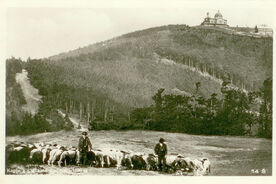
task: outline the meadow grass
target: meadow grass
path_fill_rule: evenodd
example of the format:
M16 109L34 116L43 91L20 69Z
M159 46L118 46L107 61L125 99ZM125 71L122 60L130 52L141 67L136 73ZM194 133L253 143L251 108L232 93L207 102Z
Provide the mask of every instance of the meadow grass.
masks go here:
M230 136L213 136L191 135L179 133L171 133L151 131L134 130L136 131L90 131L88 135L94 148L105 149L105 148L148 153L153 153L154 146L162 136L166 141L168 146L169 154L180 154L195 159L206 157L211 161L211 175L218 176L229 176L272 175L272 140L261 138ZM78 130L68 132L64 131L39 134L27 136L13 136L5 138L7 144L14 141L21 141L33 143L35 142L54 143L65 145L77 146L79 138L81 134ZM107 175L151 175L162 174L162 173L142 171L118 171L113 168L105 168L101 169L97 168L85 168L85 172L76 171L82 168L76 167L74 172L74 167L66 168L49 167L43 165L45 172L49 174L69 174L73 175L78 174ZM260 170L265 169L266 173L253 174L251 169Z

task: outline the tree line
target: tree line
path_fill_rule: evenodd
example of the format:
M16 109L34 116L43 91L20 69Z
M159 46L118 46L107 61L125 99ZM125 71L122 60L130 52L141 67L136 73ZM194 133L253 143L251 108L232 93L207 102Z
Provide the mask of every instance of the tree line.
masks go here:
M193 134L224 135L254 135L271 138L272 136L272 79L270 78L264 81L262 88L256 92L245 93L241 90L233 89L230 81L224 81L221 88L221 95L213 93L209 98L198 95L201 84L200 82L195 83L196 91L193 96L187 96L171 94L163 95L164 89L159 89L157 93L152 97L153 104L147 107L132 109L128 108L116 103L103 94L93 90L92 88L81 87L76 84L68 85L58 82L59 68L46 70L49 66L41 62L35 60L27 61L30 63L24 64L16 59L12 59L13 62L7 60L7 89L13 90L16 85L22 100L17 107L9 105L14 103L7 103L6 121L7 135L28 134L65 129L70 130L73 124L61 117L56 110L63 110L67 115L77 115L81 121L88 124L90 130L115 130L138 129L188 133ZM15 74L22 71L23 66L28 72L28 76L32 85L39 90L39 94L43 96L38 113L34 116L28 113L21 111L17 111L19 106L25 104L20 86L18 86L15 80ZM10 96L6 95L9 101L16 99L17 94ZM53 78L46 78L44 74L50 71Z
M240 90L236 90L229 87L229 82L224 82L221 88L222 96L220 100L214 92L209 99L198 95L191 96L173 95L175 94L162 95L165 89L159 89L157 93L152 97L154 104L148 107L135 109L131 114L131 120L143 129L152 130L176 132L196 134L217 135L258 135L256 136L271 138L272 136L272 80L270 79L265 80L262 88L257 92L251 92L247 94ZM196 83L197 87L200 88L200 83ZM256 130L253 129L257 126Z

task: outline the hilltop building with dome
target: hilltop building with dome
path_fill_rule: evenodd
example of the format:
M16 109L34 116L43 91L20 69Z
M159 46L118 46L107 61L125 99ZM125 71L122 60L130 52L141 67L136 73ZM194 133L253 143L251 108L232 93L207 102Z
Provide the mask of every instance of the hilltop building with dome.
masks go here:
M209 16L209 12L207 12L207 16L201 24L201 25L206 26L213 26L224 27L228 27L227 22L227 20L223 19L223 18L222 14L218 11L215 15L214 18L212 18Z

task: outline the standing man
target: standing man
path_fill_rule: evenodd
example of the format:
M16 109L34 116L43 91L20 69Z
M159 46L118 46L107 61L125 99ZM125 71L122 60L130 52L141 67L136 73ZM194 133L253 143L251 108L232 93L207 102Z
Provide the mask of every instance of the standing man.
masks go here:
M155 154L158 155L158 166L160 171L165 171L166 162L166 158L165 156L167 153L167 145L165 144L165 140L162 138L160 138L159 143L157 143L154 149Z
M82 132L82 137L80 137L78 147L79 151L78 164L82 165L86 165L87 157L87 153L92 149L92 145L88 137L87 136L87 132Z

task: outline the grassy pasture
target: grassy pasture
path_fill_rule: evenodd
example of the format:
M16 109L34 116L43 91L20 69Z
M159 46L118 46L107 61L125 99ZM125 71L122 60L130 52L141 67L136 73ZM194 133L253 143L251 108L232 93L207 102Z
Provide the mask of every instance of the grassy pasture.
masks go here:
M268 139L247 137L219 136L212 136L192 135L177 133L172 133L149 131L93 131L88 134L94 148L107 148L139 152L152 153L154 146L161 136L166 139L169 151L169 154L182 154L187 157L194 158L199 158L206 157L210 159L211 163L211 175L218 176L239 176L262 175L272 175L272 141ZM15 172L22 174L50 174L57 175L61 174L72 175L159 175L164 173L145 171L116 170L115 168L83 168L72 166L65 168L51 167L44 165L38 167L30 166L22 166L14 165L8 167L8 174L15 174ZM63 145L72 145L77 146L78 140L81 133L76 130L68 132L62 131L58 132L44 133L28 136L14 136L6 138L6 144L15 141L33 142L56 143ZM265 168L266 174L258 173L252 173L252 169L260 171Z

